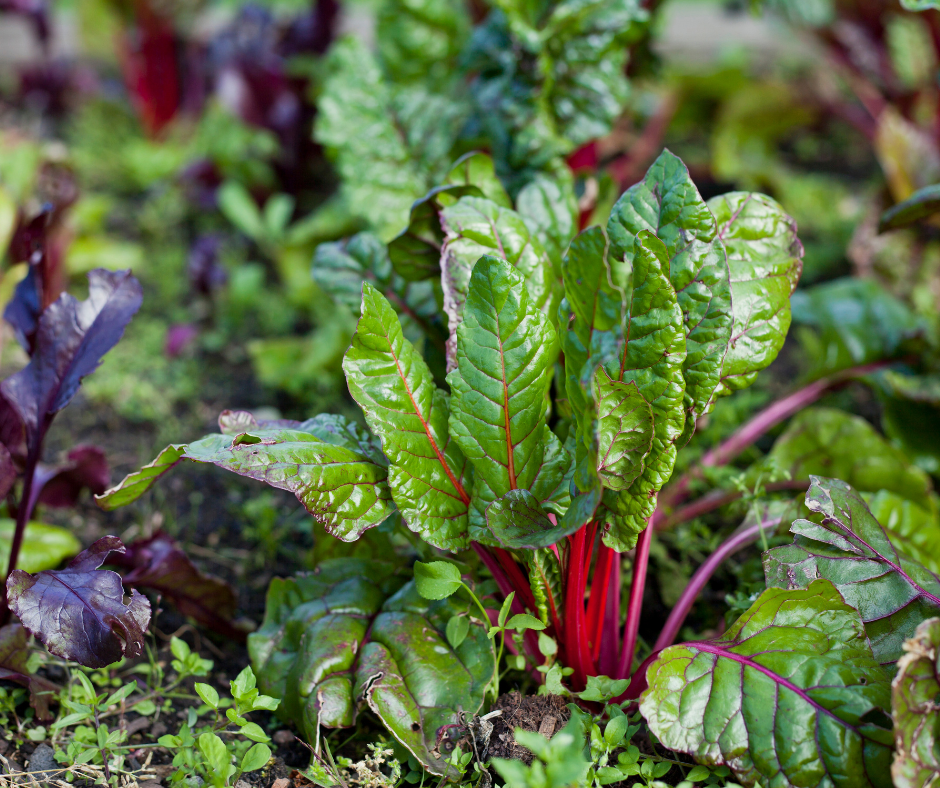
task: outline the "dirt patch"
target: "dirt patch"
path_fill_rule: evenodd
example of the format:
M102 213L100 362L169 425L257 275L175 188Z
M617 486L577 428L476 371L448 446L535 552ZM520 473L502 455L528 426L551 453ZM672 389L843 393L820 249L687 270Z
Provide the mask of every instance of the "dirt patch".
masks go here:
M494 727L490 740L488 756L520 760L527 764L531 763L533 756L531 752L517 743L514 737L514 729L518 727L528 731L539 732L550 738L566 724L570 717L570 711L567 707L565 698L557 695L539 695L523 696L516 690L499 697L490 711L502 710L502 715L491 718Z

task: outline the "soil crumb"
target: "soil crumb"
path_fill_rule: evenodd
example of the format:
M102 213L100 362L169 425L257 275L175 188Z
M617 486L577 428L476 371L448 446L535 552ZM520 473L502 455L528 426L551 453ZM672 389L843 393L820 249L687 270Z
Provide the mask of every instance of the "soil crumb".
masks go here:
M502 714L491 719L494 727L490 740L488 756L520 760L527 764L531 763L533 756L530 751L516 743L513 732L516 727L529 731L538 732L550 739L557 732L566 724L570 717L570 711L567 707L565 698L558 695L539 695L523 696L517 691L512 691L499 697L490 711L502 710Z

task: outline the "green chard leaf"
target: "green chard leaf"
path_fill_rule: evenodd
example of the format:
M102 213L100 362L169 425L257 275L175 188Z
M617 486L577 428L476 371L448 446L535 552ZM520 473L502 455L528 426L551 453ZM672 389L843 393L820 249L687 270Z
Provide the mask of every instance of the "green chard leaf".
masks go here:
M918 623L940 611L940 577L897 549L892 539L892 534L874 518L862 497L845 482L814 476L806 498L807 507L822 517L821 525L804 519L795 521L790 530L795 535L794 544L770 549L763 557L768 586L792 588L805 587L817 578L830 579L848 604L857 609L865 626L876 659L883 665L893 665L901 655L903 641L912 636Z
M940 514L935 496L931 496L931 506L927 509L888 490L880 490L875 493L863 493L863 497L876 520L891 532L892 541L905 553L923 565L932 572L940 574Z
M320 563L315 573L273 580L269 588L264 622L259 630L248 637L249 654L262 692L283 699L276 714L297 724L309 740L315 740L319 727L347 727L355 724L358 702L363 697L389 730L415 757L435 774L446 774L449 768L436 747L445 726L459 723L461 712L472 714L479 709L495 666L493 648L482 622L470 618L465 636L456 648L450 647L446 636L447 623L461 612L459 603L446 600L429 603L418 595L412 582L404 586L393 564L346 557ZM447 682L438 681L441 674L449 677Z
M409 209L416 195L423 194L446 172L453 144L463 120L463 106L447 96L433 94L418 86L394 86L385 80L373 54L358 39L347 37L335 43L327 57L329 65L319 100L315 136L335 162L342 179L342 192L348 205L368 222L381 238L389 239L408 223Z
M677 452L676 444L683 432L685 418L682 367L686 357L683 315L668 276L668 259L665 245L650 232L645 230L636 235L633 253L632 290L625 324L617 336L616 352L606 357L603 365L611 381L627 384L634 383L640 395L652 409L654 428L652 446L645 459L643 471L626 490L605 494L604 504L613 513L607 519L604 541L608 546L620 551L631 549L655 509L659 491L672 474Z
M388 462L368 432L341 416L322 414L305 422L257 420L247 412L224 411L219 418L221 434L211 434L195 442L166 447L152 463L129 475L117 485L96 498L101 507L108 510L129 504L141 496L162 476L183 459L212 464L294 493L305 508L330 534L344 541L355 541L366 530L378 525L396 511L387 482Z
M448 317L450 332L448 347L448 370L452 369L456 358L456 331L461 322L472 271L478 259L484 255L495 255L505 260L517 270L524 280L529 299L534 307L554 319L559 295L551 262L538 240L534 238L523 220L516 212L483 198L464 197L455 204L443 209L441 219L446 235L441 261L445 311Z
M649 404L639 392L636 382L626 383L612 380L606 370L602 367L595 372L594 395L598 410L597 429L598 453L597 472L605 488L616 491L626 491L644 470L644 460L651 450L654 434L653 411Z
M891 771L895 788L929 788L940 784L940 706L936 703L940 693L940 618L932 618L920 623L913 637L905 642L903 646L905 652L898 662L898 671L892 683L892 714L894 723L896 751Z
M747 472L749 484L755 482L758 476L773 467L789 472L792 478L809 480L813 474L840 478L859 490L873 492L884 489L897 494L925 509L931 508L931 481L926 473L908 461L904 454L890 444L864 419L841 410L826 408L810 408L797 415L775 443L770 453Z
M774 200L764 195L745 192L734 192L710 199L707 204L718 222L718 236L726 247L731 278L733 324L731 338L723 364L717 396L723 396L752 384L757 374L774 360L782 347L791 321L790 297L795 289L802 271L803 248L797 236L795 223Z
M414 282L429 279L439 279L441 271L441 251L444 240L444 231L441 225L440 213L444 206L452 205L463 196L483 197L482 191L473 184L437 186L411 205L409 225L388 244L388 254L392 265L399 276L407 281Z
M414 347L404 336L397 316L387 300L370 284L364 282L361 315L357 331L343 362L350 393L362 408L369 426L382 442L383 451L390 463L388 474L392 497L410 529L434 546L447 550L462 550L468 545L467 513L470 502L468 461L448 433L449 405L447 395L435 386L430 370Z
M425 334L432 333L432 325L439 310L439 289L434 282L408 282L393 271L388 248L375 234L364 232L342 241L320 244L315 251L312 268L312 275L322 289L358 317L360 312L362 281L368 281L384 294L394 306L401 319L404 334L415 341Z
M453 165L445 180L448 185L458 185L474 186L481 190L482 196L502 207L512 209L512 202L496 172L494 162L488 154L478 151L473 151L460 157Z
M484 526L486 507L512 490L538 490L539 474L550 470L545 461L550 445L558 442L546 424L549 388L558 351L556 332L548 320L532 303L522 275L509 262L485 255L473 267L462 321L457 330L456 369L447 376L451 389L450 434L474 468L473 511L471 518L471 537L478 541L492 541ZM555 484L564 475L556 472Z
M565 162L559 160L550 171L540 171L519 191L516 201L516 209L534 236L541 242L553 264L558 279L561 275L561 262L570 242L577 232L579 216L578 204L574 186L574 175Z
M243 476L263 481L271 486L291 491L328 533L344 541L354 541L367 529L379 524L395 511L387 481L388 467L363 454L341 445L323 440L307 432L289 429L257 429L233 437L212 435L188 445L183 456L187 459L214 464Z
M775 788L889 788L892 735L890 725L890 687L887 674L873 658L861 620L830 582L818 579L805 590L767 589L720 640L676 644L662 651L647 672L648 688L640 698L640 709L654 734L668 748L688 753L702 764L730 766L741 785Z
M710 411L719 385L722 367L731 336L733 318L730 273L723 243L717 236L718 228L714 217L695 186L684 163L666 149L655 161L642 181L625 192L613 207L608 225L612 257L632 263L633 237L643 229L652 232L665 244L669 261L668 273L685 320L687 354L684 364L686 422L678 445L686 444L694 431L696 420Z

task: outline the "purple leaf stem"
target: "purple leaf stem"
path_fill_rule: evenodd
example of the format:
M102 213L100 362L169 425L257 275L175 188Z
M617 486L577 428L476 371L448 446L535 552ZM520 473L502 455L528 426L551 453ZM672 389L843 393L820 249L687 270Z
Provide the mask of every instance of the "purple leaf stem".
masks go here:
M623 642L617 674L615 678L627 678L630 674L636 649L648 564L653 527L652 518L639 537L635 551L633 566L633 575L626 619Z
M723 542L695 572L670 614L653 648L654 653L673 644L689 612L702 590L719 566L729 557L743 548L757 541L762 531L775 528L783 518L769 518L737 532Z

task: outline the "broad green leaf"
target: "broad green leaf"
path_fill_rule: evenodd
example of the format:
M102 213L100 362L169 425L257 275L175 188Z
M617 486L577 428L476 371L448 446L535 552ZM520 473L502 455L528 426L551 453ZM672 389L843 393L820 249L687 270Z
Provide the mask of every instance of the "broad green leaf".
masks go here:
M67 529L34 521L30 521L27 525L17 561L17 568L29 573L33 573L57 568L63 560L77 554L82 548L80 541ZM5 571L9 561L11 546L15 531L15 522L12 518L0 517L0 566Z
M516 212L483 198L464 197L454 205L445 208L440 215L446 236L441 259L444 307L448 317L450 331L449 362L453 362L456 342L456 331L461 321L473 268L482 255L495 255L509 262L523 278L530 301L534 307L554 319L558 295L552 264L541 244L532 235L522 218Z
M594 381L594 399L597 404L597 443L598 447L597 472L605 488L617 491L627 490L643 471L645 458L651 451L654 433L653 413L650 406L640 393L635 382L626 383L612 380L603 366L596 371Z
M529 584L538 609L539 618L548 625L559 622L564 603L563 586L563 577L558 556L550 549L539 549L524 552L523 557L528 565Z
M207 763L215 774L222 775L227 779L231 761L231 756L223 741L215 733L205 732L199 736L198 746Z
M289 429L257 429L232 437L213 435L187 445L183 457L194 461L211 463L244 476L260 480L274 487L291 491L328 533L344 541L353 541L369 528L378 525L395 511L387 481L388 468L363 454L340 445L327 442L307 432Z
M136 500L154 485L156 481L175 466L182 458L185 448L184 444L174 444L163 449L153 461L139 470L127 475L119 484L100 495L95 495L95 501L103 510L110 511L129 504Z
M335 43L327 57L326 77L319 97L315 136L335 162L342 180L341 191L348 205L368 222L381 238L390 239L407 223L410 205L443 175L450 160L451 148L462 121L463 108L449 97L431 94L420 87L395 86L385 81L375 57L359 39L348 37Z
M474 186L480 189L484 197L502 207L513 208L510 198L496 173L492 158L488 154L478 151L474 151L464 155L456 161L445 179L446 183L450 185L465 185Z
M387 0L378 6L376 37L380 58L385 72L394 83L417 83L442 91L457 89L454 77L457 65L456 60L470 33L472 25L467 5L458 0Z
M463 196L483 197L483 192L474 185L448 185L433 188L425 196L418 199L411 206L408 226L388 243L388 256L395 271L402 279L412 282L439 278L441 271L441 250L444 240L444 231L441 225L440 213L444 206L452 205Z
M890 687L887 673L874 661L859 614L842 600L832 583L818 579L806 590L767 589L750 608L719 640L686 643L665 648L647 671L648 688L640 698L640 710L664 747L691 754L697 761L711 766L728 765L741 785L774 788L890 788L891 730L887 713L890 708Z
M569 244L578 231L579 210L574 185L574 176L565 162L558 162L550 171L540 171L520 190L516 199L516 209L534 236L541 242L553 264L557 279L561 274L561 262Z
M456 368L447 378L451 388L450 434L474 468L473 508L478 521L471 517L471 535L478 541L486 538L482 513L490 503L514 489L533 489L551 439L546 422L549 390L558 349L557 337L551 324L532 302L522 275L506 261L484 255L473 268L462 322L457 329Z
M512 549L535 549L548 547L567 535L558 525L553 524L537 499L528 489L516 489L508 492L488 505L485 512L487 528L491 537L502 547Z
M461 713L476 714L495 670L495 653L480 620L470 617L467 634L457 648L451 648L445 634L448 622L465 611L465 604L449 600L428 603L419 596L412 582L403 588L392 565L346 557L319 564L316 572L270 583L263 626L249 637L249 653L263 692L284 699L277 710L278 717L296 723L308 740L315 740L318 727L348 727L355 724L359 699L364 698L392 734L434 774L444 774L448 767L437 749L439 731L445 726L460 724Z
M906 305L873 281L854 277L835 280L796 292L792 297L793 321L812 330L800 329L799 338L817 373L822 374L901 355L911 349L915 349L925 333L925 324Z
M903 552L923 565L932 572L940 574L940 519L936 497L931 495L931 507L926 509L894 493L883 489L874 494L866 493L863 497L876 520L889 530L892 541Z
M717 220L719 238L726 248L731 280L733 324L731 339L722 365L721 380L716 396L723 396L752 384L757 374L775 359L784 342L791 320L790 297L797 285L802 269L803 248L797 236L795 223L774 200L763 195L744 192L732 192L709 200L707 204Z
M824 475L842 479L860 491L875 492L883 489L897 494L926 509L931 507L930 497L931 483L927 474L909 462L903 453L884 440L866 420L841 410L826 408L810 408L797 415L775 443L770 453L748 472L749 483L755 481L757 476L773 467L789 472L792 479L809 479L811 475Z
M605 499L605 504L615 513L608 519L604 538L605 544L619 551L631 549L655 509L659 491L672 474L677 451L676 442L683 433L685 414L683 403L684 387L682 368L686 356L683 316L668 276L668 259L665 245L647 230L636 235L633 259L633 283L628 317L619 337L615 356L605 359L604 366L611 380L622 383L635 383L640 395L651 406L654 422L654 436L642 473L629 488Z
M643 181L631 187L614 205L608 225L612 257L632 263L633 237L642 230L650 230L665 244L669 261L669 275L684 317L687 353L684 364L686 423L679 445L687 443L694 431L696 420L711 410L719 384L723 361L729 345L733 320L730 275L724 244L717 237L716 221L694 184L684 163L666 149L650 167Z
M622 324L625 295L613 285L607 262L607 241L601 227L592 227L574 238L563 260L562 269L567 304L573 316L569 322L567 312L559 323L568 326L564 339L565 369L565 388L577 428L576 464L580 470L575 482L583 493L595 482L597 461L596 407L592 399L595 373L605 356L611 354L617 341L616 329Z
M789 530L795 535L794 544L772 549L765 554L764 567L768 585L793 588L804 587L817 577L831 580L847 603L858 610L871 642L875 657L883 665L893 665L901 655L903 640L912 636L918 622L940 611L940 577L899 550L890 532L875 519L860 495L845 482L814 476L806 498L807 507L822 517L822 525L804 519L795 521Z
M381 440L384 453L390 462L388 477L392 496L408 527L434 546L449 550L458 550L467 546L467 512L470 501L467 462L456 442L452 441L448 433L449 406L447 396L435 386L430 370L413 345L404 338L398 318L386 299L371 285L364 283L361 317L351 345L343 361L350 392L362 409L372 430Z
M878 229L880 233L908 226L939 212L940 212L940 184L935 184L918 190L909 198L895 205L883 213L880 219ZM924 10L931 7L940 9L940 5L936 4L935 0L921 0ZM918 10L909 7L915 3L909 1L901 3L910 10Z
M319 286L338 302L347 307L354 315L359 316L363 281L368 281L387 297L400 317L405 335L415 341L423 335L435 333L432 326L439 311L438 300L439 288L432 282L408 282L393 271L387 246L375 234L363 232L343 241L320 244L315 251L311 273Z
M414 565L415 586L419 594L425 599L436 600L444 599L455 593L462 584L460 572L456 566L448 562L438 561L426 563L418 561Z
M464 641L469 631L470 622L468 617L459 615L455 615L448 621L445 632L445 637L452 648L458 648Z
M892 683L892 715L894 723L896 750L891 772L895 788L929 788L940 784L940 706L936 703L940 693L940 618L932 618L920 623L913 637L905 642L903 646L905 652L898 662L898 672Z
M514 615L505 623L506 628L520 632L528 630L540 631L545 629L546 625L541 621L530 614L523 613Z
M250 772L259 770L268 763L272 756L270 748L265 743L257 743L250 748L243 758L240 767L243 772Z

